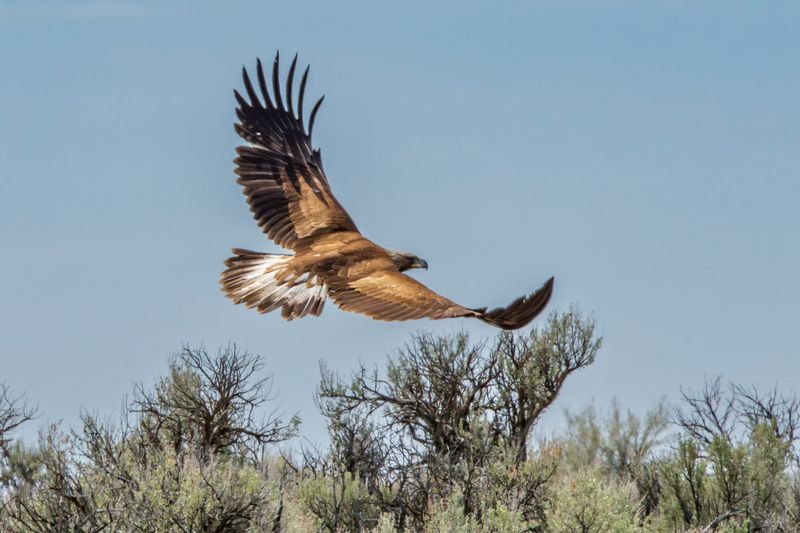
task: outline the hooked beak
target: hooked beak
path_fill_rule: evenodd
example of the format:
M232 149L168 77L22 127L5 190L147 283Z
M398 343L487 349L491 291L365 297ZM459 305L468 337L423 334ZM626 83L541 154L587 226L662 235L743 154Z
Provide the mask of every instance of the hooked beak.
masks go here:
M416 258L413 264L414 269L415 268L424 268L426 271L428 268L428 263L424 259Z

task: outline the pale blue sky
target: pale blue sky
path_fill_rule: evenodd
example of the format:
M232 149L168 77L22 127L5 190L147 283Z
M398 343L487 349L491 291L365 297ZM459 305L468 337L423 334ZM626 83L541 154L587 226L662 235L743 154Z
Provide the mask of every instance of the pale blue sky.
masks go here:
M26 432L55 419L74 425L80 408L111 414L136 381L149 382L165 372L168 356L186 342L215 348L231 340L266 356L283 409L300 412L312 440L323 435L312 399L320 358L343 372L380 362L418 329L449 333L462 327L478 338L495 334L491 327L472 321L381 323L327 306L322 317L289 323L232 305L217 288L218 273L232 245L276 252L253 222L232 173L234 88L240 86L239 67L280 50L312 64L309 96L327 94L315 131L334 191L367 236L388 247L413 251L432 265L417 278L465 305L503 305L556 275L553 309L575 302L597 315L606 343L595 365L570 379L547 424L555 428L562 407L580 407L593 398L604 404L614 396L637 410L719 374L733 381L794 389L800 369L796 337L800 270L800 34L798 2L586 0L473 2L57 1L0 0L0 292L0 379L41 406L43 417Z

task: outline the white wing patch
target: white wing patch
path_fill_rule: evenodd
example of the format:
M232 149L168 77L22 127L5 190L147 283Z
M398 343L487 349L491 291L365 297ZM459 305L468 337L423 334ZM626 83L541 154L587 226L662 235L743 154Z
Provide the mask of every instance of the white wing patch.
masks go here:
M225 261L228 268L222 275L223 291L234 303L257 309L261 313L267 313L282 308L282 318L290 320L308 315L318 316L322 311L327 294L327 288L317 276L309 277L307 274L295 279L281 279L283 270L292 259L292 255L265 254L235 249L235 256Z

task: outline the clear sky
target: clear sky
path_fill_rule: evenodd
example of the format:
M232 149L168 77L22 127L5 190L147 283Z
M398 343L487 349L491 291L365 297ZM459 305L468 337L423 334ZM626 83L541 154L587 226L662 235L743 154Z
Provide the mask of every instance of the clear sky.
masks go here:
M231 246L278 252L254 224L234 177L234 88L240 87L240 67L282 51L312 65L308 96L327 94L314 131L334 191L366 235L384 246L415 252L431 265L416 278L469 307L504 305L556 275L553 309L576 303L597 316L606 343L595 364L569 380L545 428L557 426L561 408L617 399L638 411L712 377L791 390L800 374L797 334L800 260L800 3L739 1L547 0L482 2L352 1L331 2L76 0L70 2L0 0L0 379L41 407L43 415L25 437L49 420L74 425L80 408L111 415L135 382L149 383L166 370L168 357L185 343L215 348L231 340L266 357L284 410L300 412L307 436L318 441L324 433L312 400L320 359L342 371L381 363L417 329L448 333L463 328L478 339L496 331L476 321L381 323L328 306L322 316L289 323L233 305L218 291L218 275Z

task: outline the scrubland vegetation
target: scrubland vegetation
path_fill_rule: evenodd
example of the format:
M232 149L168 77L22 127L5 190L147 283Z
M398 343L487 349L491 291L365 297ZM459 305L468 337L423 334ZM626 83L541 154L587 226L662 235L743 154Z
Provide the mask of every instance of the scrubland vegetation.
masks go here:
M656 403L648 412L636 416L617 405L567 412L564 432L547 440L536 434L536 422L551 407L567 377L592 363L602 347L593 322L574 309L554 313L531 330L478 342L462 334L441 337L421 333L389 358L384 367L336 371L322 365L315 399L328 424L329 444L320 450L285 442L300 433L300 419L271 410L270 381L261 357L230 346L213 353L187 346L173 359L165 376L153 385L134 388L121 424L84 414L80 428L47 427L34 446L15 439L15 430L37 414L8 384L0 388L0 531L106 532L395 532L471 532L800 531L800 478L797 470L800 404L796 397L712 380L700 391L683 391L677 406Z

